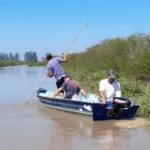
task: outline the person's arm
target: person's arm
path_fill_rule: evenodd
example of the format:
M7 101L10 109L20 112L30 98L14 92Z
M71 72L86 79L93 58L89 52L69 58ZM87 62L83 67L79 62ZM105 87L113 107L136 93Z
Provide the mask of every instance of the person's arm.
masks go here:
M67 62L68 59L66 54L63 53L61 56L61 60L59 61L63 62Z
M48 67L47 68L47 76L50 78L54 76L54 71L52 67L50 66Z
M104 85L104 81L102 81L104 80L100 81L99 88L99 95L100 99L102 102L102 104L106 104L106 101L104 91L105 90Z
M58 95L58 94L64 89L61 88L57 89L54 93L52 97L54 97Z
M48 71L46 75L50 78L53 77L53 73L49 71Z
M83 89L80 90L80 91L85 98L87 98L87 95Z
M64 90L66 86L66 85L65 81L60 88L55 91L52 97L53 97L57 96L60 92Z
M102 104L106 104L106 100L104 95L104 91L99 91L99 95L101 100L102 100Z

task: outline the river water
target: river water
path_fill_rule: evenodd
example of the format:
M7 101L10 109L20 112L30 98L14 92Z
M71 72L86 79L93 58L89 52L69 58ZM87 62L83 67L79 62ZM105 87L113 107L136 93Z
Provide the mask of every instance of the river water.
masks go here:
M43 67L32 67L32 68L25 66L16 66L14 67L6 67L0 69L0 137L0 149L3 150L78 150L82 149L89 150L99 150L97 149L106 150L142 150L150 150L150 126L149 122L141 118L136 118L132 120L112 121L105 121L93 122L91 118L59 111L44 107L39 104L38 99L34 96L30 98L38 86L52 90L56 89L54 79L45 79L40 86L45 70ZM27 105L24 103L28 101Z

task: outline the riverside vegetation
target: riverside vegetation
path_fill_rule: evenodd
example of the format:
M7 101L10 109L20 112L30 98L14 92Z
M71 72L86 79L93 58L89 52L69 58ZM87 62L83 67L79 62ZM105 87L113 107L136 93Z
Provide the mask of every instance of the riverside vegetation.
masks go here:
M0 60L0 67L12 66L26 64L22 61L19 61L11 60Z
M85 52L79 53L70 54L69 63L66 63L64 66L68 72L72 75L74 79L78 81L83 87L87 87L89 91L98 94L99 82L101 79L106 78L107 74L106 73L108 69L113 68L117 71L119 81L120 81L123 93L121 94L125 97L129 97L135 102L141 105L141 107L138 113L138 116L146 117L150 119L150 34L137 34L139 33L123 38L117 37L113 39L107 39L99 43L88 48Z

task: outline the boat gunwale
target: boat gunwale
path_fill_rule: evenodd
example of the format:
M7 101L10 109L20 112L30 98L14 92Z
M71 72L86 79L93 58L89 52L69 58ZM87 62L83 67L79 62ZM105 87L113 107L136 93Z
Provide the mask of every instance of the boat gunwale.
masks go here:
M78 110L78 111L75 109L71 109L62 107L58 106L60 107L51 105L47 104L44 104L42 101L44 100L40 100L40 102L43 106L47 107L58 110L68 112L79 114L90 116L94 115L93 114L93 111L89 112L83 111Z

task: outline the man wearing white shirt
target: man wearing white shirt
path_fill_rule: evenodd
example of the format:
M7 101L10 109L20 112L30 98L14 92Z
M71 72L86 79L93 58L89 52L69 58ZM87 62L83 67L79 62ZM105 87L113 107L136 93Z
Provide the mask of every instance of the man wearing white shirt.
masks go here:
M107 76L108 74L108 77L107 78L100 81L99 86L99 91L100 99L102 103L102 104L106 104L106 102L112 102L114 97L121 97L121 91L120 84L117 80L116 78L116 74L114 70L112 69L111 68L108 72Z

